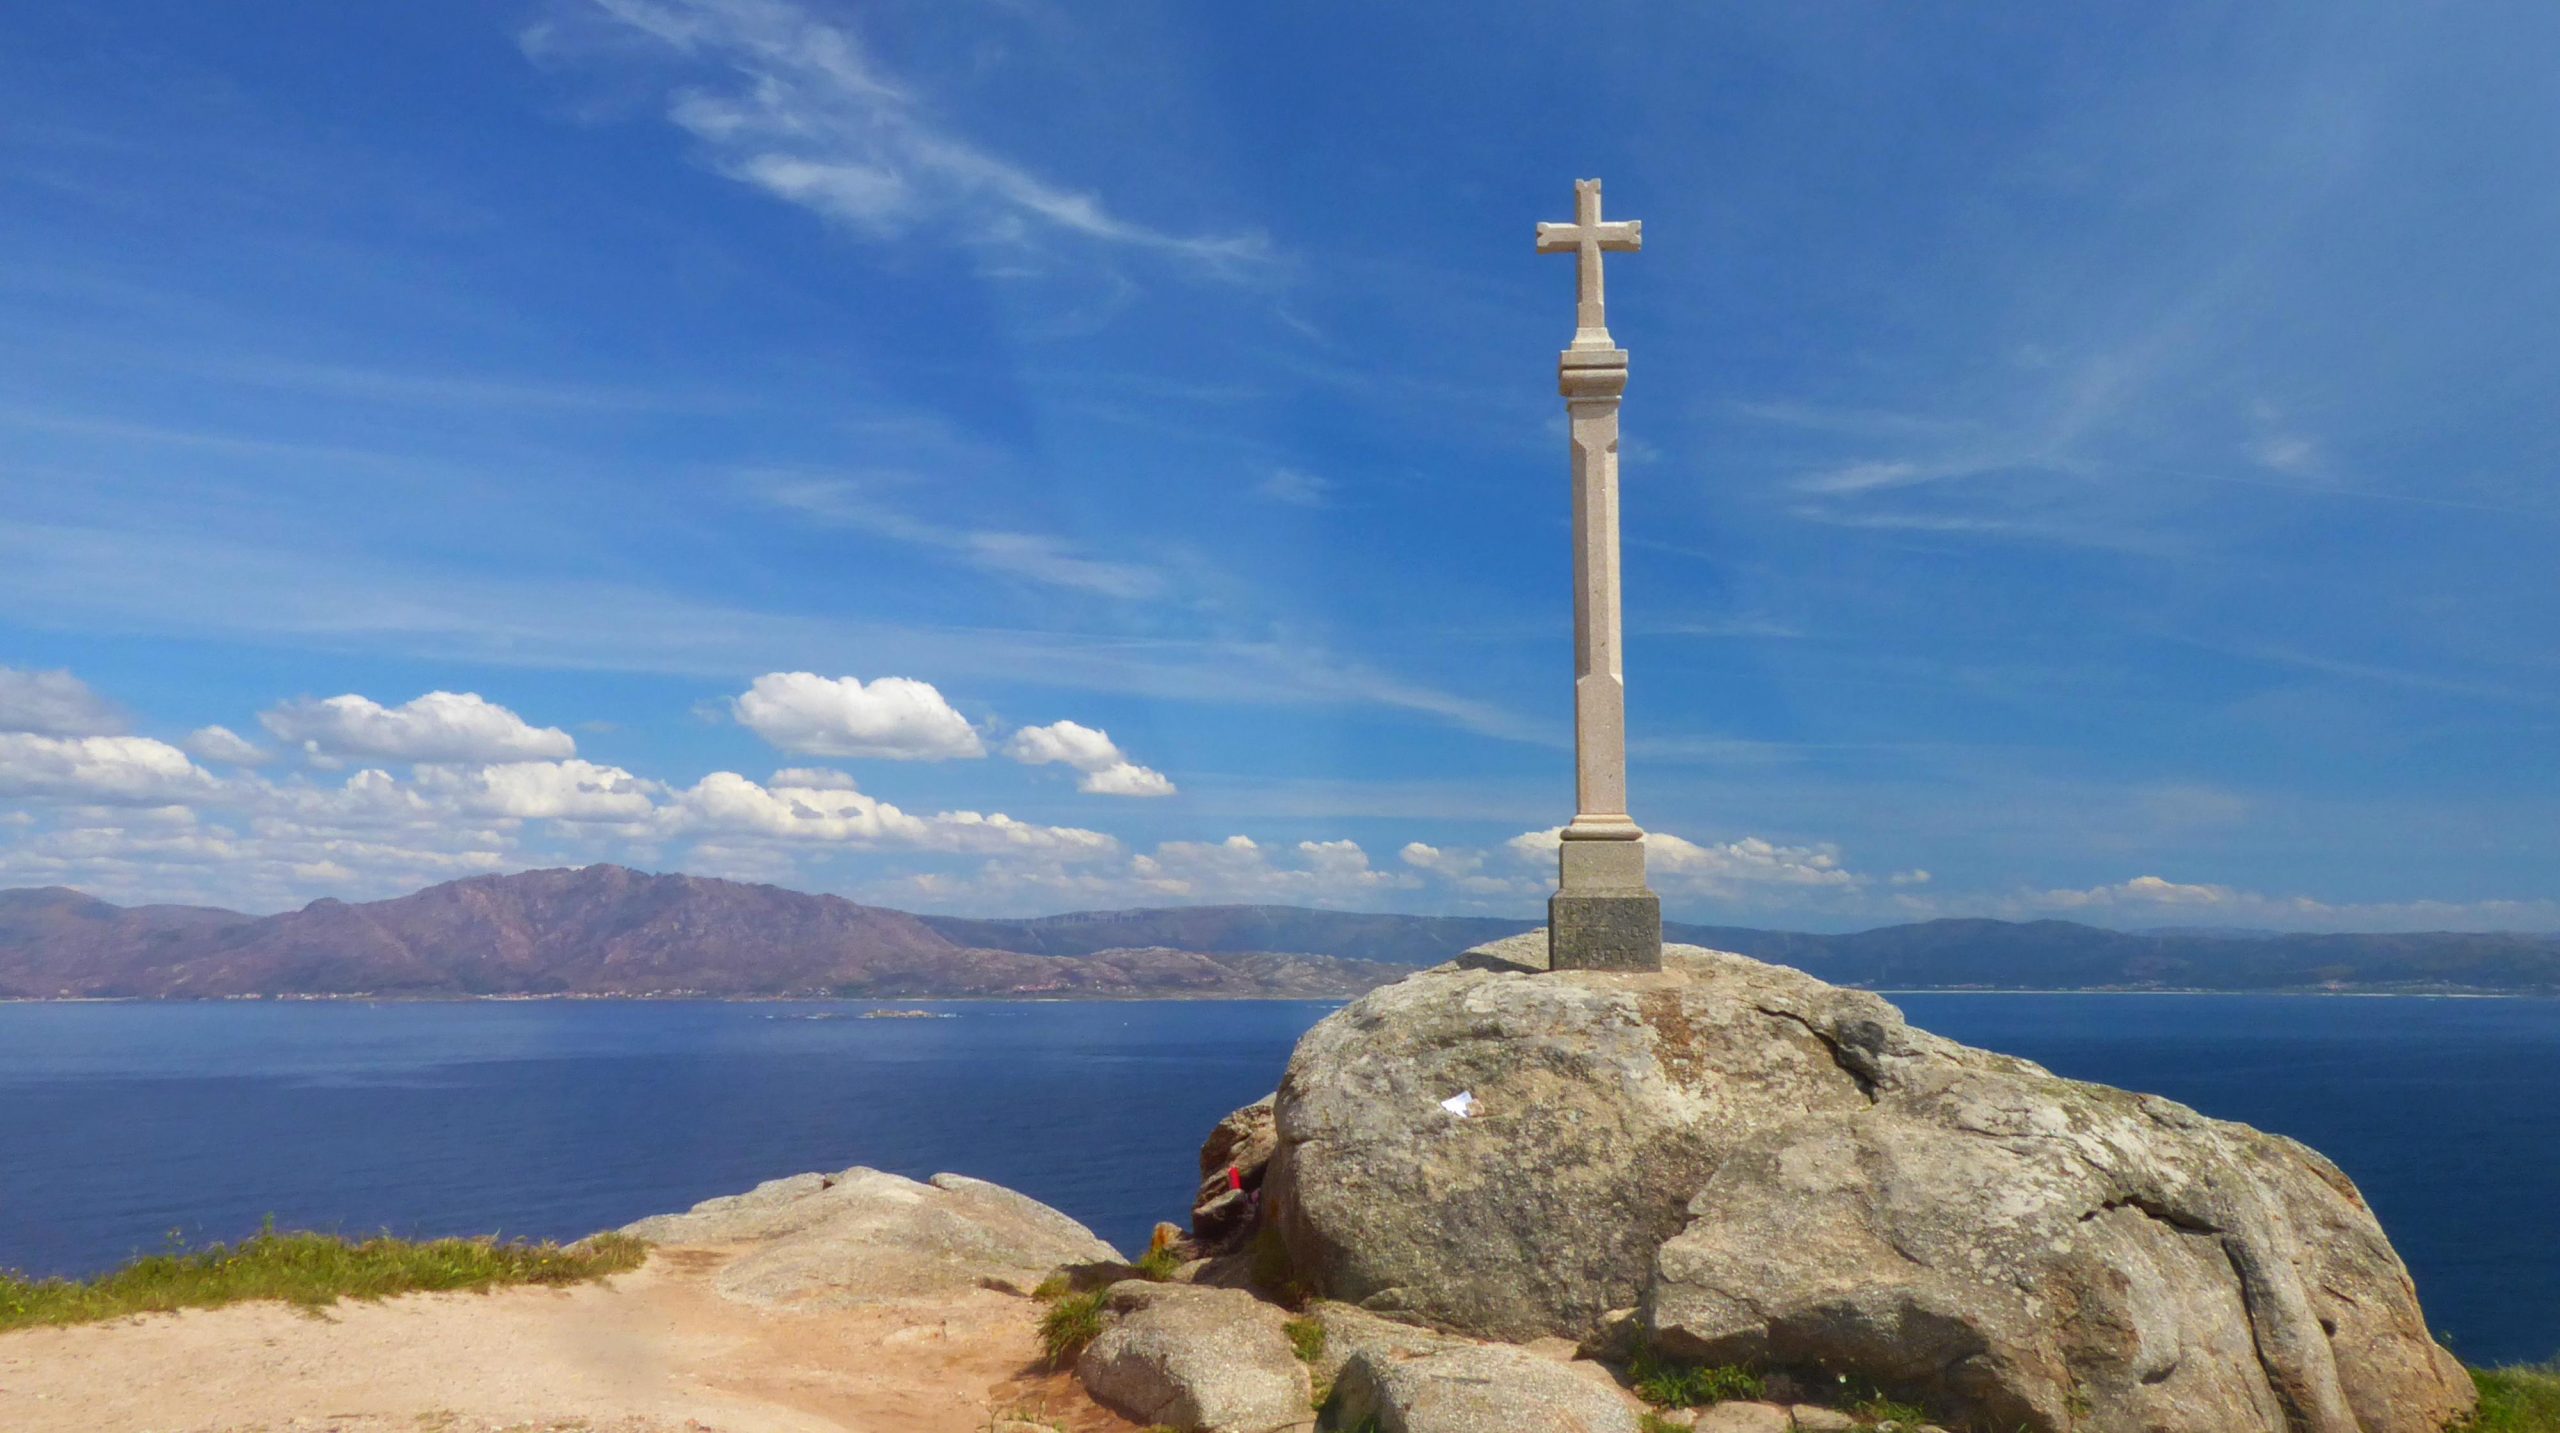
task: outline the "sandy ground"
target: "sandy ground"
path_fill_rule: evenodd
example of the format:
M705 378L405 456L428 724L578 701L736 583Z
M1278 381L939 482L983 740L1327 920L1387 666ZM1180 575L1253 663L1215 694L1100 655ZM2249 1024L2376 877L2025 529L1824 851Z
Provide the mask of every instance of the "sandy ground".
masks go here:
M987 1429L1008 1413L1025 1411L1077 1433L1122 1433L1134 1427L1091 1404L1071 1378L1039 1369L1034 1333L1040 1305L1018 1296L977 1289L939 1301L851 1310L757 1308L722 1299L707 1282L731 1250L664 1247L641 1269L597 1286L409 1296L374 1304L341 1304L317 1317L272 1303L141 1317L112 1324L0 1334L0 1429L12 1433L390 1433L568 1433L955 1433Z

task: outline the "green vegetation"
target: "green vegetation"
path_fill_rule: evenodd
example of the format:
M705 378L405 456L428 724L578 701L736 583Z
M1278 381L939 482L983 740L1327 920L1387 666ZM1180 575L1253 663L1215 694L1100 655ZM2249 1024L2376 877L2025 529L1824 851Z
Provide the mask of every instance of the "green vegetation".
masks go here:
M1893 1423L1908 1427L1917 1427L1930 1421L1926 1411L1914 1405L1877 1395L1857 1400L1849 1406L1848 1411L1858 1418L1874 1423Z
M1052 1302L1040 1321L1037 1333L1051 1367L1064 1367L1102 1332L1102 1292L1061 1295Z
M415 1242L385 1236L358 1242L313 1232L277 1232L271 1226L238 1243L143 1257L93 1281L36 1280L0 1273L0 1330L90 1322L149 1312L211 1307L251 1300L280 1300L316 1310L343 1298L369 1300L416 1291L481 1290L520 1284L561 1285L592 1280L637 1268L647 1257L646 1242L621 1234L602 1234L570 1246L487 1239L449 1239Z
M1630 1364L1629 1379L1638 1397L1658 1407L1704 1407L1723 1401L1756 1399L1762 1396L1765 1382L1758 1374L1740 1367L1690 1364L1662 1358L1649 1349L1640 1350Z
M1313 1364L1322 1356L1326 1343L1326 1330L1317 1319L1301 1317L1288 1320L1284 1327L1297 1357L1303 1362Z
M1185 1262L1178 1248L1166 1245L1153 1248L1132 1266L1141 1278L1155 1282L1169 1282Z
M2463 1433L2560 1433L2560 1358L2541 1365L2472 1370L2481 1399L2477 1414L2463 1428Z
M1689 1433L1688 1429L1683 1425L1654 1412L1646 1412L1641 1417L1639 1424L1640 1433Z

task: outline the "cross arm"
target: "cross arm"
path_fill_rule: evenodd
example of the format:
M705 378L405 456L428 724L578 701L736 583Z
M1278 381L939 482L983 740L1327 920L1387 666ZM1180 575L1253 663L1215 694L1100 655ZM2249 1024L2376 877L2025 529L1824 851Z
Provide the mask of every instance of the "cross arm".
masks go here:
M1541 222L1537 226L1537 251L1543 253L1576 251L1584 242L1595 240L1602 251L1631 252L1641 250L1641 220L1590 224Z

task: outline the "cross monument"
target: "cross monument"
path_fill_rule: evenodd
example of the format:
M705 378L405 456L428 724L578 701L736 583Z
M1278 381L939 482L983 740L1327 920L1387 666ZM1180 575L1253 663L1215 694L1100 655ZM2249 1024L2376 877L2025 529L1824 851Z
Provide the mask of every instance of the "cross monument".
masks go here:
M1629 358L1607 333L1601 255L1641 249L1640 222L1601 222L1601 181L1577 180L1575 222L1537 224L1538 253L1574 252L1578 262L1577 329L1560 358L1559 379L1570 422L1576 629L1575 721L1577 785L1576 815L1561 832L1560 883L1548 909L1552 969L1654 970L1661 966L1659 898L1646 886L1644 834L1627 813L1618 497L1619 410Z

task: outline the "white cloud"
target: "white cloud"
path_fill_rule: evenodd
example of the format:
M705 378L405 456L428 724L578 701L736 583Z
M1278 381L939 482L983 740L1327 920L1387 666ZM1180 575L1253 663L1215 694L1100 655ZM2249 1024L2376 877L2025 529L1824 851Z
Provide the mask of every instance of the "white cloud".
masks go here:
M656 810L655 796L664 789L621 768L575 760L501 763L475 767L425 766L418 770L418 787L430 796L447 799L465 814L502 819L537 819L571 821L646 821Z
M765 787L735 773L715 771L678 796L672 814L678 830L760 836L786 840L920 844L926 828L921 820L855 790L849 780L839 786Z
M2560 899L2517 899L2332 902L2308 896L2268 894L2217 883L2175 881L2156 875L2142 875L2120 882L2090 887L2035 890L1962 902L1964 912L2020 919L2059 915L2109 926L2204 925L2311 931L2560 931ZM1901 897L1904 908L1914 915L1940 915L1953 903Z
M116 735L126 729L122 714L67 670L30 670L0 666L0 732L18 732L54 736Z
M1080 772L1079 789L1087 793L1134 797L1158 797L1176 795L1176 785L1158 771L1132 763L1105 732L1066 719L1044 726L1027 727L1016 732L1003 747L1004 754L1025 765L1064 764Z
M1866 885L1866 879L1841 867L1837 848L1831 845L1785 846L1754 837L1704 846L1658 828L1646 834L1648 881L1657 889L1672 893L1731 897L1746 888L1786 887L1845 890ZM1561 845L1561 827L1525 833L1510 839L1505 846L1519 859L1552 865Z
M1079 780L1079 790L1092 794L1145 798L1177 795L1177 788L1171 780L1153 769L1124 761L1099 771L1084 773Z
M1481 852L1461 851L1447 851L1415 840L1406 844L1399 852L1399 859L1406 865L1447 878L1456 879L1471 875L1481 869L1485 858Z
M1327 904L1340 904L1383 889L1409 889L1421 884L1411 875L1373 870L1362 847L1349 840L1296 842L1297 865L1284 865L1274 860L1270 849L1239 833L1218 842L1169 841L1131 860L1128 874L1138 888L1153 895L1191 901L1243 901L1310 900Z
M474 694L433 691L397 707L386 707L360 695L348 694L321 700L300 699L284 703L260 715L260 723L277 738L302 744L306 751L325 756L363 756L422 762L493 762L568 758L576 752L573 738L558 728L534 728L514 712Z
M828 678L805 672L775 672L758 677L747 692L732 700L735 719L780 750L803 755L933 761L984 756L985 750L977 731L930 683L904 677L881 677L867 684L855 677Z
M969 241L1020 252L1051 235L1165 253L1222 273L1240 274L1268 259L1268 245L1258 236L1182 235L1140 224L1113 212L1097 197L1054 184L938 125L913 93L881 72L854 31L819 19L786 0L593 0L593 8L563 15L602 16L620 26L619 39L642 38L697 64L720 84L687 88L674 95L667 117L698 141L709 164L732 178L871 235L888 238L928 224L960 229ZM538 25L524 36L526 51L538 59L570 55L598 36L591 22Z
M2143 875L2118 884L2075 891L2061 890L2045 892L2040 902L2061 909L2131 905L2199 907L2229 906L2241 901L2240 892L2220 885L2175 883L2157 876Z
M211 796L219 783L177 748L155 739L126 736L59 737L19 732L0 732L0 795L67 799L105 803L168 803Z
M267 760L270 754L223 726L209 725L192 731L180 744L183 749L200 760L240 766L255 766Z
M677 796L665 819L675 833L866 845L981 854L1032 853L1054 859L1078 860L1113 854L1119 849L1115 839L1091 830L1034 825L999 813L952 811L921 818L861 792L841 773L790 771L778 774L775 786L762 786L736 773L714 772ZM823 784L784 785L784 778L805 779L829 777Z
M858 782L848 773L821 768L786 768L775 771L766 784L771 787L797 787L822 790L855 790Z
M1329 507L1334 484L1328 480L1296 470L1283 468L1275 471L1256 487L1257 493L1265 499L1287 505L1314 508Z
M1703 846L1667 833L1655 833L1648 838L1649 862L1671 885L1760 884L1824 887L1848 887L1862 884L1862 878L1840 867L1837 849L1829 845L1781 846L1756 837Z

